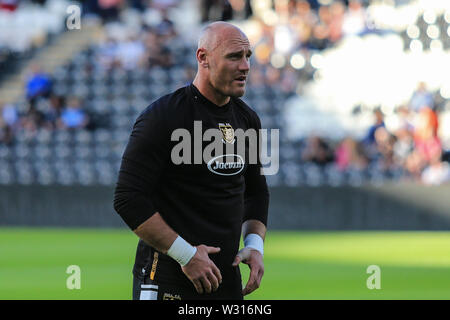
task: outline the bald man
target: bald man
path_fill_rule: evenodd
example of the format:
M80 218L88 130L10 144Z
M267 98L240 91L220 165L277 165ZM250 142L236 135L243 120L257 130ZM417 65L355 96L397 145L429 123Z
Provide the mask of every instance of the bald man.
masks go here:
M249 61L252 52L246 35L238 28L226 22L216 22L207 26L201 34L196 53L198 69L193 83L159 99L146 108L136 121L123 156L114 198L114 208L139 239L133 271L133 299L159 300L170 299L234 299L239 300L259 287L264 272L263 257L263 246L267 223L269 195L265 177L262 173L259 157L259 146L235 136L235 129L260 131L261 125L258 115L238 97L243 96L250 66ZM216 148L211 158L205 159L204 154L209 143L204 138L206 131L215 133ZM239 267L241 261L250 267L250 277L243 287ZM258 157L254 163L248 160L251 152L255 152L255 146ZM241 233L244 239L244 247L239 251ZM236 148L242 141L244 149ZM180 152L180 146L185 147L189 146Z

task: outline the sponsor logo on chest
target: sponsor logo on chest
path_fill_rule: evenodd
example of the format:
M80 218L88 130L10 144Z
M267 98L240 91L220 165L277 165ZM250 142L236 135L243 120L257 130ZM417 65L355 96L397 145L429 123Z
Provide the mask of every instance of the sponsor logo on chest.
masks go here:
M224 155L221 155L213 158L208 162L207 166L210 171L216 174L224 176L229 176L239 174L244 168L244 159L240 155L234 154L228 154Z

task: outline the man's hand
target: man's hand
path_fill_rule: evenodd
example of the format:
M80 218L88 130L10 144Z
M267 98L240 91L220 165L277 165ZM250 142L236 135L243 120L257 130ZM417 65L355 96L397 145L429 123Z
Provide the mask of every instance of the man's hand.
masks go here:
M241 261L242 262L248 265L250 269L250 274L249 279L245 287L242 292L244 296L250 293L259 288L264 272L263 256L259 251L249 248L245 247L239 251L232 265L237 267Z
M209 257L208 254L212 254L220 252L220 248L215 247L211 247L203 245L199 245L195 254L189 262L181 269L185 274L194 285L198 293L210 293L217 290L219 286L222 281L222 277L220 271L214 263Z

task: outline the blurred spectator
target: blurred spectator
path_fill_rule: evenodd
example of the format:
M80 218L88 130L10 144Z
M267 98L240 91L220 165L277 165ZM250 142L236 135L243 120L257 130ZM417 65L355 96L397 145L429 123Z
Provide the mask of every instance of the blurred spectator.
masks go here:
M375 133L377 129L381 127L385 127L384 119L384 115L381 110L382 109L376 108L374 111L375 122L374 123L369 129L366 135L363 140L363 143L369 147L375 143Z
M110 37L111 38L107 38L105 42L97 47L95 53L97 57L97 61L104 67L102 68L108 69L112 68L119 63L117 58L118 52L118 42L114 39Z
M225 21L229 20L233 18L233 8L228 0L201 0L201 22L204 23L208 21L216 21L218 20Z
M98 0L99 10L100 8L99 13L101 17L102 17L104 21L113 21L118 19L120 11L120 7L123 5L124 1L122 0Z
M330 43L328 39L329 33L329 27L321 23L319 23L313 27L312 34L308 42L308 47L313 49L322 50L329 46Z
M429 164L434 156L437 154L441 154L441 145L440 140L437 135L438 125L438 119L436 113L428 107L423 107L419 113L417 125L415 129L414 135L415 145L417 151L423 160L425 164Z
M371 159L377 162L378 167L384 171L395 168L394 157L394 153L395 137L384 127L379 127L375 132L375 141L376 149L375 154L371 154Z
M146 60L148 67L158 66L170 68L174 63L174 58L173 58L171 50L165 46L160 46L162 47L158 47L155 51L149 51Z
M348 11L344 14L343 23L342 27L344 35L356 35L364 31L366 23L366 16L364 7L362 5L361 0L349 0L348 5Z
M332 18L329 6L321 6L318 10L318 15L319 19L318 23L316 23L315 27L320 27L320 32L321 36L318 39L322 40L324 37L329 38L330 26L332 19Z
M394 158L395 162L401 166L405 166L408 158L414 151L414 142L412 133L406 128L402 128L397 131L396 135L397 139L393 146Z
M311 10L310 5L306 0L300 0L295 3L291 2L293 4L289 10L290 12L290 18L289 22L295 31L298 42L299 47L306 46L311 39L311 34L314 27L317 23L318 19L315 13Z
M51 91L51 85L52 87L51 79L49 75L42 71L41 67L35 64L31 68L31 73L27 81L26 86L26 95L29 100L34 99L40 96L48 97Z
M156 26L156 30L155 30L157 34L164 38L163 41L167 41L173 38L177 35L177 33L175 29L175 24L170 19L168 15L168 10L169 9L165 8L160 10L161 18L161 22Z
M435 155L436 154L440 154L442 151L441 145L440 141L438 137L430 137L429 139L417 141L415 145L416 150L422 159L425 165L429 164Z
M45 117L46 125L49 129L56 129L58 126L58 120L60 119L65 101L63 96L52 95L49 100L48 107L45 113Z
M144 36L144 45L145 47L143 59L144 66L150 68L154 66L158 66L169 67L174 64L174 58L171 51L167 46L164 36L157 33L153 29L149 29Z
M344 18L345 10L345 6L343 2L339 0L333 2L330 6L330 12L329 31L329 35L328 40L329 38L330 42L334 43L341 39L343 34L342 33L342 27Z
M331 149L327 143L321 138L316 136L312 136L308 138L306 146L302 153L302 160L315 163L315 164L323 166L334 161L333 153Z
M159 10L167 10L168 8L175 7L178 5L180 0L151 0L153 1L148 1L150 2L150 6Z
M358 142L351 138L352 137L347 137L339 144L335 152L335 162L340 170L345 170L349 168L364 169L367 165L367 161Z
M0 120L0 144L11 145L13 141L14 136L11 128L3 123L1 119Z
M15 128L19 123L19 116L18 112L16 108L13 104L6 104L2 106L0 102L0 109L1 117L6 125L12 128Z
M21 127L26 131L28 135L33 135L37 133L38 129L42 127L44 123L45 118L43 113L37 109L36 104L36 100L33 100L29 102L29 106L28 110L25 115L21 118Z
M0 103L0 145L3 144L8 145L12 144L14 136L14 129L19 121L18 115L14 105L8 104L2 105L4 104Z
M79 128L83 128L87 126L89 122L89 119L86 113L82 110L80 100L75 97L69 97L65 110L63 110L59 123L59 127L64 128L74 129Z
M127 40L119 44L117 50L117 58L124 69L129 70L137 69L142 63L145 52L144 46L137 36L133 35L129 36Z
M410 177L418 181L421 179L421 175L422 171L425 166L424 160L423 159L420 154L420 153L415 150L407 157L405 165L405 168L408 173Z
M423 172L421 177L424 184L431 185L439 185L446 182L450 182L450 167L449 163L441 161L441 153L436 152L432 157L429 165Z
M438 129L439 125L437 113L427 106L425 104L420 110L418 114L414 132L415 139L418 144L421 141L426 140L437 136Z
M0 0L0 10L11 11L11 12L16 10L19 4L20 0Z
M232 16L233 20L239 20L248 19L252 14L253 13L251 5L251 0L229 0L229 2L231 6L232 12Z
M315 12L311 8L311 6L309 2L305 0L300 0L295 2L295 8L293 11L293 16L297 16L300 19L305 21L308 25L312 25L317 23L318 22L318 18Z
M413 132L414 130L414 116L415 114L409 110L407 106L403 105L400 105L396 110L396 112L398 116L399 122L399 127L398 125L399 130L406 130L409 132Z
M118 20L120 12L121 7L124 5L125 1L123 0L88 0L83 3L83 13L95 14L101 17L104 22L108 22Z
M427 106L433 109L434 107L433 97L432 95L427 89L425 82L420 82L417 88L414 92L410 100L409 104L409 108L414 111L419 112L422 108Z

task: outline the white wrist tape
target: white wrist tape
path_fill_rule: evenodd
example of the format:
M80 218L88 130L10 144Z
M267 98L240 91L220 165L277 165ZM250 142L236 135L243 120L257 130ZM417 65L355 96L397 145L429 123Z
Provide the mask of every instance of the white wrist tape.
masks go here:
M191 259L195 254L197 250L197 248L191 245L182 238L183 237L178 236L169 249L167 253L167 255L168 255L178 262L181 266L185 266Z
M245 237L244 241L244 245L245 247L254 249L258 251L263 255L263 250L264 242L262 238L257 234L249 234Z

